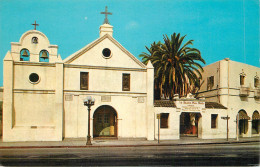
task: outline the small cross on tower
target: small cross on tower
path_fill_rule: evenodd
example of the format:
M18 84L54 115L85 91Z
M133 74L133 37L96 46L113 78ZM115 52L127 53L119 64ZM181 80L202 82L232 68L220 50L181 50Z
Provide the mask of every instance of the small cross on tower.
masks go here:
M105 8L105 12L101 12L101 14L105 14L105 19L103 23L104 24L109 24L109 22L107 16L108 15L112 15L112 13L107 11L107 5Z
M31 25L34 25L34 30L36 30L36 26L39 26L39 24L36 24L36 20L34 24Z

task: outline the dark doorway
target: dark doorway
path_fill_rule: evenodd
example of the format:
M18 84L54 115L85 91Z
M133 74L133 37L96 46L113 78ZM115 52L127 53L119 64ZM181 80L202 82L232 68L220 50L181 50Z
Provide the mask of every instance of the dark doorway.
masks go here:
M252 116L252 134L259 134L260 122L260 117L258 111L254 111L253 115Z
M117 137L117 114L113 107L106 105L104 106L98 107L94 113L93 128L93 136L96 137Z
M247 115L246 111L242 110L240 110L239 113L239 135L242 137L248 133L248 120L251 118Z
M183 112L180 116L180 135L183 136L189 136L198 137L200 135L201 131L201 114L199 113L187 113Z

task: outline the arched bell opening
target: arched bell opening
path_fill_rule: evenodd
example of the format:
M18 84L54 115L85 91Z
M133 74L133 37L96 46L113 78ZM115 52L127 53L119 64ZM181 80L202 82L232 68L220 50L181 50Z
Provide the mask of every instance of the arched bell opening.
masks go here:
M253 115L252 116L252 134L260 134L259 131L260 133L260 116L258 111L254 111Z
M49 52L46 50L41 50L39 54L39 61L42 62L49 62Z
M250 120L250 118L247 114L245 110L240 110L239 113L239 135L242 136L242 137L248 133L248 120Z
M116 110L112 107L108 105L104 105L97 108L94 113L93 120L93 136L94 138L101 137L117 137L118 128L117 125L117 118L118 116Z
M196 137L201 137L202 135L202 123L201 119L202 117L200 113L190 113L183 112L180 116L180 136L183 137L187 136Z
M30 53L28 49L24 48L20 51L20 61L30 61Z

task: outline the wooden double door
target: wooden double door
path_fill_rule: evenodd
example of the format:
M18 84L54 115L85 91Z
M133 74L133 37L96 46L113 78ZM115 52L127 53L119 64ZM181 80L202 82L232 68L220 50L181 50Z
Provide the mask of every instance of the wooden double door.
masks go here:
M94 112L93 129L93 136L96 137L116 137L117 135L117 115L115 110L110 106L101 106Z

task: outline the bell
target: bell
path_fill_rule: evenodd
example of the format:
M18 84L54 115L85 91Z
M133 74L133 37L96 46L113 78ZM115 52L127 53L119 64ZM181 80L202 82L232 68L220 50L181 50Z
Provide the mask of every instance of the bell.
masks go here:
M43 51L41 55L41 58L45 60L46 59L48 59L48 56L46 51Z
M26 50L25 50L22 55L24 57L29 57L29 56Z

